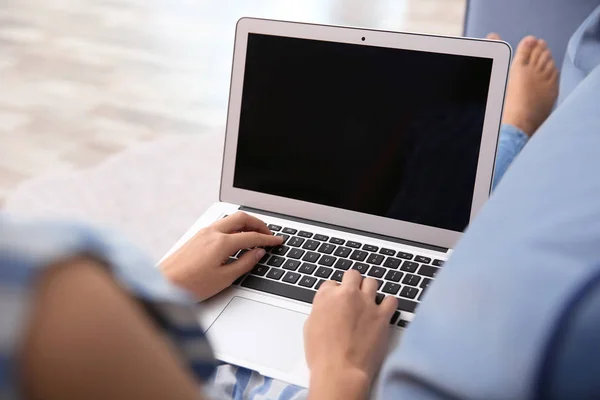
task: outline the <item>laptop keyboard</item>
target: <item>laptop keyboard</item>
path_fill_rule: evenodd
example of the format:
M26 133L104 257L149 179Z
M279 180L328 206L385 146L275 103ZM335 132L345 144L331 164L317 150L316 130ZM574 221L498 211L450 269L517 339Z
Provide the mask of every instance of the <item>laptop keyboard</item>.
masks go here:
M423 256L373 245L324 235L282 226L270 224L269 228L275 235L285 237L282 245L266 249L267 253L251 271L234 282L236 285L308 303L312 303L316 291L324 281L331 280L341 282L344 272L350 269L358 270L362 275L376 279L379 286L375 302L380 303L385 296L395 296L398 300L398 310L389 322L404 328L409 322L400 318L400 311L414 313L423 294L445 261ZM228 260L233 262L248 250L242 250Z

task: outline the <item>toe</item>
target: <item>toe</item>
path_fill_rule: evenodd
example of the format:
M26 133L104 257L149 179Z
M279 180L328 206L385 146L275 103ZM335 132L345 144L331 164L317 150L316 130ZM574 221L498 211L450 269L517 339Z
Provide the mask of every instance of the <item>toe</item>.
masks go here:
M548 62L543 66L541 71L542 71L543 76L551 80L552 77L558 74L558 70L556 67L554 60L551 58L549 62Z
M553 59L551 51L549 49L545 49L540 55L535 66L540 70L544 70L548 65L548 64L552 63Z
M486 37L486 39L493 40L501 40L501 38L499 34L492 32L493 33L489 33Z
M537 39L533 36L527 36L521 40L517 48L515 56L515 62L523 64L528 64L531 56L532 50L537 46Z
M542 55L547 49L547 44L543 39L539 39L536 44L532 50L530 59L530 63L534 65L539 65Z

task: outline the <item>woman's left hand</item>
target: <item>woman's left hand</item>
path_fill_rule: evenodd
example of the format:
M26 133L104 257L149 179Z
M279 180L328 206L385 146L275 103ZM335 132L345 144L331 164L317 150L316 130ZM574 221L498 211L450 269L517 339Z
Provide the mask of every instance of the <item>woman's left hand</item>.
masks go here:
M282 245L283 238L279 236L273 236L265 223L258 219L242 212L237 213L222 219L201 230L178 250L161 263L160 267L164 275L175 284L194 293L200 300L204 300L218 293L228 287L239 277L251 270L266 252L261 247ZM240 249L252 249L244 254L240 259L230 264L226 264L229 257L237 253Z

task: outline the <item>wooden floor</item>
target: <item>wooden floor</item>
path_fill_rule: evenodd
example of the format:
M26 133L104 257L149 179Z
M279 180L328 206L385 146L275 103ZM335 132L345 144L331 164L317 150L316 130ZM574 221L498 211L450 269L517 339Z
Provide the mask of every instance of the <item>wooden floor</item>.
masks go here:
M92 166L114 153L164 135L175 134L195 135L224 127L226 111L234 27L240 17L249 16L456 35L461 34L465 0L232 0L228 2L205 0L0 0L0 202L21 181L37 175Z

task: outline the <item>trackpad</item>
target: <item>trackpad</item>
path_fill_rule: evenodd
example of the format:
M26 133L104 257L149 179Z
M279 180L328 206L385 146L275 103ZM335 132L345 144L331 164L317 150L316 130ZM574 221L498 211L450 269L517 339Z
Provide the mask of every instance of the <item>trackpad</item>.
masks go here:
M300 362L304 362L303 335L303 325L308 316L305 314L239 297L234 297L210 328L207 333L217 352L233 356L238 359L285 372L291 372Z

